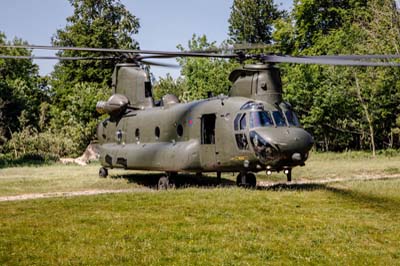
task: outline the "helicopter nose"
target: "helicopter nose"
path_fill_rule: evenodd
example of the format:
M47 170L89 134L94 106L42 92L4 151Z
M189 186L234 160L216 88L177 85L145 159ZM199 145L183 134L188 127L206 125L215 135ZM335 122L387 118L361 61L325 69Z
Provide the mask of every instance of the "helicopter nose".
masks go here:
M292 154L296 157L295 153L299 153L303 154L308 152L311 148L314 142L313 138L308 132L301 128L286 128L281 130L281 133L275 137L275 142L274 140L275 145L279 147L280 151L283 153Z
M309 151L312 147L314 141L312 137L308 132L301 128L296 128L272 128L265 130L257 131L267 142L271 144L280 155L279 157L282 159L291 161L295 164L300 164L306 160L307 160Z
M308 158L308 153L312 147L314 143L312 136L308 132L303 129L299 128L292 128L284 133L288 136L288 140L285 146L283 142L279 145L284 156L285 157L290 160L291 159L294 163L298 163L302 165Z

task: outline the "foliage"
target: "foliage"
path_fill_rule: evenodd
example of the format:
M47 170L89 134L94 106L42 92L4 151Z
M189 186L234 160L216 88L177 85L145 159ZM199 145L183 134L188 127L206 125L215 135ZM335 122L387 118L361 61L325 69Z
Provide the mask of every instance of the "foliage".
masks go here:
M164 95L168 94L172 94L177 96L182 100L183 95L186 90L187 92L187 88L185 83L185 79L180 77L174 80L172 76L168 73L165 78L160 77L160 78L156 83L153 88L154 98L160 100Z
M100 117L96 110L96 102L109 98L110 88L94 83L78 83L69 89L71 94L65 95L63 102L67 102L70 104L64 106L54 105L51 106L50 112L52 116L50 122L50 130L58 135L62 139L67 139L71 140L71 144L69 150L58 153L61 156L67 154L76 156L85 149L88 144L93 140L96 130L97 125L103 117Z
M0 168L16 167L27 166L38 166L49 165L54 163L59 160L59 157L53 155L41 153L28 153L16 158L15 158L10 154L0 154Z
M49 131L43 132L39 132L35 129L31 127L26 127L20 132L14 132L11 139L8 142L6 146L7 151L11 154L13 159L18 159L35 155L56 158L58 158L74 152L76 148L77 143L74 143L73 139L61 136L54 134Z
M46 78L40 78L38 75L38 66L34 64L31 60L0 59L0 152L2 152L2 147L6 141L10 138L13 133L29 125L36 127L39 122L39 107L41 103L48 100L48 95L45 89L46 85ZM0 48L0 53L9 55L30 56L31 52L25 49ZM0 44L22 45L27 43L19 39L15 39L11 42L6 40L5 35L0 32Z
M133 39L133 35L138 33L139 26L139 20L127 10L120 0L68 0L74 9L74 14L67 18L67 26L63 29L59 29L52 40L53 45L58 46L86 47L101 48L124 48L135 49L139 47L137 42ZM60 86L68 82L67 87L78 82L94 82L104 84L111 84L111 76L115 62L111 60L81 60L79 61L62 61L58 63L52 76L55 80L56 90L58 92ZM87 56L98 57L99 53L76 51L62 51L57 55L64 56Z
M295 2L293 12L293 20L295 24L295 38L296 48L300 51L311 47L315 44L319 43L322 36L329 35L330 31L342 28L344 26L366 6L367 0L338 0L334 1L326 0L300 0ZM362 12L358 14L361 15Z
M237 67L237 64L228 61L224 59L210 58L193 58L186 57L177 59L182 68L181 73L184 77L187 90L179 97L186 101L207 98L209 92L213 93L214 95L227 94L230 86L230 82L228 77L233 68ZM188 50L191 51L218 49L215 42L210 43L205 35L199 36L193 35L191 40L188 43ZM182 51L186 50L181 44L177 47Z
M315 138L324 150L365 149L371 149L374 153L376 148L385 148L400 144L395 140L392 132L399 113L399 95L397 77L400 74L396 68L334 67L318 66L289 65L283 67L285 75L286 98L293 103L300 115L304 124L313 134ZM294 10L294 18L297 18L293 38L291 42L293 51L301 55L336 54L398 54L397 46L399 42L399 25L393 22L399 19L399 14L394 10L391 0L377 1L369 1L367 6L365 1L342 1L341 4L328 6L326 2L304 0L296 3ZM319 8L325 12L327 16L323 17L313 11ZM290 32L287 27L283 27L283 32Z
M231 40L235 43L262 44L268 44L272 43L273 21L281 17L286 13L279 11L273 0L234 0L231 8L231 12L229 20L229 35Z
M62 138L69 138L75 143L70 155L78 155L93 138L100 115L95 112L96 101L105 100L111 92L110 88L112 72L116 62L112 60L80 60L78 61L61 61L57 64L53 73L51 82L53 95L50 109L50 130ZM74 14L67 18L67 26L63 29L59 29L53 39L53 45L60 46L113 48L125 48L134 49L138 48L138 43L133 39L133 35L137 33L139 28L139 20L124 7L119 0L103 0L99 1L89 0L69 0L74 9ZM76 51L61 51L58 56L85 56L98 57L99 53ZM100 56L106 56L103 52Z

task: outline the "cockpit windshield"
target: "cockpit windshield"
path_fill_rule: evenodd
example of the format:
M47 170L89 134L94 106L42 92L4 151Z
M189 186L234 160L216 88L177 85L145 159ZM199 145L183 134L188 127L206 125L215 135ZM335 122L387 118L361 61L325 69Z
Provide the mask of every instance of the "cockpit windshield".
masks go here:
M274 125L273 121L269 112L265 111L258 111L256 112L250 112L250 127L252 128L259 127L263 127L274 126Z
M300 123L296 115L293 111L289 110L286 110L285 113L287 120L290 126L294 126L299 127L300 125Z

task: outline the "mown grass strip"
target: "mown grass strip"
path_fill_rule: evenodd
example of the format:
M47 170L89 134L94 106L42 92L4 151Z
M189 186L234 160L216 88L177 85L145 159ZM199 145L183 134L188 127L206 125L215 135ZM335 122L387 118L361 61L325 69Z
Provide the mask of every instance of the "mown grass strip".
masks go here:
M232 188L198 189L194 188L154 193L139 193L58 199L47 199L22 202L0 203L0 264L39 265L68 265L72 264L107 265L240 265L293 264L334 264L351 265L370 264L395 265L400 259L400 226L398 222L400 215L400 200L397 191L400 186L400 180L361 182L319 187L311 190L247 190ZM381 189L389 192L384 194L375 193Z

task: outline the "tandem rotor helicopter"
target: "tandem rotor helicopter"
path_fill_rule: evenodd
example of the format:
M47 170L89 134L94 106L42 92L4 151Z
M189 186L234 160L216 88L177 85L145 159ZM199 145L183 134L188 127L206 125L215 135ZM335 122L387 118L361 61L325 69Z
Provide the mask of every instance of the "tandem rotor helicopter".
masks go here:
M112 96L106 101L97 102L97 112L108 114L110 116L98 125L97 134L99 144L101 167L99 171L100 177L107 177L108 169L119 168L137 170L161 171L167 173L158 180L158 189L167 189L173 182L172 177L179 172L216 172L219 180L222 172L238 172L236 182L238 186L255 187L257 183L255 173L265 170L268 176L273 172L283 171L289 183L292 178L292 169L297 166L304 166L314 142L312 136L302 128L292 106L282 99L282 84L279 69L274 64L282 63L317 64L352 66L400 66L397 62L375 61L400 58L396 55L343 55L298 57L290 56L239 53L233 54L221 54L213 52L174 52L139 50L42 46L28 45L22 46L2 45L0 47L54 50L72 50L119 54L126 54L124 62L116 64L112 78ZM149 59L175 58L176 57L201 57L235 59L242 63L250 59L259 63L248 64L232 71L229 77L232 85L228 95L222 95L185 103L181 103L175 95L167 94L158 103L153 98L150 76L143 66L147 64L163 65L145 61ZM85 58L14 56L0 55L0 58L28 59L89 60L106 60L110 57Z

